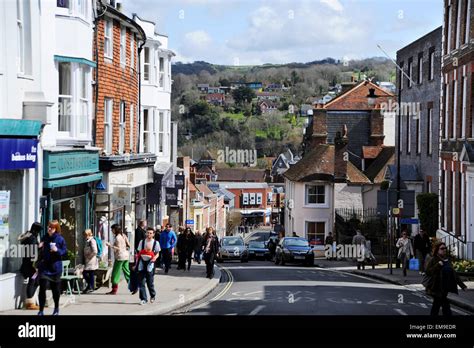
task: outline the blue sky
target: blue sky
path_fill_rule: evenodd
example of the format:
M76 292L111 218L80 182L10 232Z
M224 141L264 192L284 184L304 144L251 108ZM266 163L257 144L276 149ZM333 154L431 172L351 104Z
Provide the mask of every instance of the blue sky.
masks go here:
M211 63L230 65L249 65L269 63L307 62L327 57L339 59L356 59L383 55L375 45L379 44L394 58L398 49L442 25L443 0L122 0L126 14L136 13L142 18L157 22L157 31L169 36L169 46L177 55L173 61L189 62L203 60Z

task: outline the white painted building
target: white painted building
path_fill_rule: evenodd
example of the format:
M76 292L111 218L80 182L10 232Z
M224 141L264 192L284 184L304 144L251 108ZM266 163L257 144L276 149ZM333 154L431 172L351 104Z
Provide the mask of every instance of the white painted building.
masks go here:
M157 33L155 22L142 19L133 13L133 19L142 27L146 34L147 40L140 53L141 75L141 85L140 89L141 95L140 126L140 152L147 152L154 153L157 157L155 165L155 185L161 185L161 197L165 198L166 188L174 186L174 178L176 159L176 149L173 150L173 144L177 134L177 124L171 122L171 58L176 55L168 47L168 36ZM149 215L149 224L155 225L169 219L170 212L164 199L160 199L159 204L155 205L153 214Z
M10 199L7 211L0 212L0 216L8 218L8 228L3 224L0 234L0 244L2 248L17 243L17 236L28 229L33 221L41 222L45 232L48 220L58 219L63 227L63 233L69 250L77 254L80 249L76 244L77 239L83 240L82 232L92 224L88 211L92 185L102 176L98 171L98 149L91 148L93 111L92 100L92 69L95 65L93 55L93 20L95 9L95 0L58 1L42 0L34 1L20 0L0 1L0 151L3 155L16 146L22 156L23 148L16 136L35 142L35 168L15 170L0 170L0 199L6 199L2 192L9 192ZM22 295L22 277L17 273L22 259L7 258L0 270L0 309L11 309L21 304ZM5 162L5 155L1 168L7 168L13 164ZM6 136L12 140L5 141Z

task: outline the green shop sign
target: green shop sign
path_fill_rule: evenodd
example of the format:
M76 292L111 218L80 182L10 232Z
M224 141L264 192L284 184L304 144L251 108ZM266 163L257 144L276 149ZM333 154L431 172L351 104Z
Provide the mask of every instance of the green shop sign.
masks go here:
M49 180L86 174L91 174L99 172L99 156L97 151L81 151L59 152L52 152L44 151L44 166L43 177L45 180Z

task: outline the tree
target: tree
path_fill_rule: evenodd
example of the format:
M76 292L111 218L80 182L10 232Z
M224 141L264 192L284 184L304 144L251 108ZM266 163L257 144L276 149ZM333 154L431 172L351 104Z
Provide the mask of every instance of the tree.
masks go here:
M236 104L250 103L256 96L255 92L250 88L246 86L242 86L232 91L232 95L234 99Z
M438 225L438 195L434 193L419 193L416 198L418 207L420 223L422 227L427 232L429 236L435 236Z

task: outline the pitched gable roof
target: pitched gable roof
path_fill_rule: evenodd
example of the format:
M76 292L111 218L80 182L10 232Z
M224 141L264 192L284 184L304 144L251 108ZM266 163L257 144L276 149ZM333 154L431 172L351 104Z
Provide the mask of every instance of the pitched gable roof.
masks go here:
M369 81L361 81L361 82L349 90L339 95L319 108L330 110L368 110L380 108L380 103L385 102L389 99L394 98L394 95L384 90L375 84ZM377 103L375 107L369 107L367 97L371 88L375 89L375 93L378 97L376 100Z
M334 145L325 144L321 144L316 146L300 160L286 171L283 176L292 181L305 182L315 180L326 180L330 181L334 180L334 152L335 150Z

